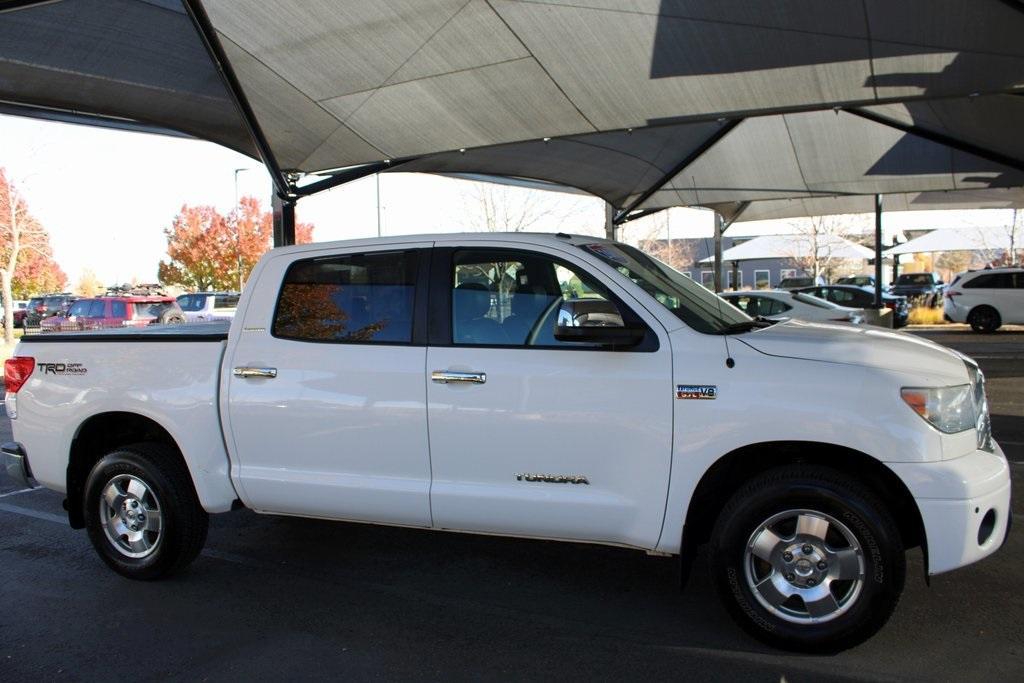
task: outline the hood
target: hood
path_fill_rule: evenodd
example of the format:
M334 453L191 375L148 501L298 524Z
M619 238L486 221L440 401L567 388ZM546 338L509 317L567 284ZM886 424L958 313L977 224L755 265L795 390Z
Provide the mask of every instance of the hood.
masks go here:
M741 342L762 353L774 356L887 369L917 375L941 375L959 383L968 379L963 358L954 351L928 340L908 334L870 326L850 327L852 326L792 320L730 338Z

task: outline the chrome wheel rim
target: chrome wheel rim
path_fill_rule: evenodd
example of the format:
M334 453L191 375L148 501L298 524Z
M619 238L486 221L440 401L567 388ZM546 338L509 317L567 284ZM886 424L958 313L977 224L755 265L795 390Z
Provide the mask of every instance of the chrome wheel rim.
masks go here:
M772 614L786 621L799 624L817 624L833 620L848 611L859 597L865 581L865 564L861 545L849 528L834 517L818 511L797 508L774 515L758 526L749 538L744 554L744 567L747 584L757 601Z
M100 520L107 539L119 553L129 558L140 559L152 554L159 545L163 527L160 503L151 487L141 479L132 475L123 474L112 477L102 489L99 504Z

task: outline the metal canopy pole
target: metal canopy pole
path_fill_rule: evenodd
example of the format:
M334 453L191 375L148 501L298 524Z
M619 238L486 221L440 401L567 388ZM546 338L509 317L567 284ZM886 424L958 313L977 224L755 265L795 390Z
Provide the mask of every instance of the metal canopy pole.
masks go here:
M611 203L605 201L605 235L608 240L614 241L616 238L616 225L614 221L614 208Z
M623 222L630 213L640 207L657 192L661 189L686 168L692 164L743 121L743 118L726 119L717 130L656 182L652 185L635 200L616 214L613 220L616 224Z
M874 304L876 309L882 309L882 211L883 207L881 194L875 194L875 246L875 297Z
M725 224L724 217L719 213L715 212L714 256L714 267L713 280L715 292L720 294L723 290L722 283L722 235L725 229Z
M295 228L295 199L283 198L276 192L272 197L273 237L273 246L277 247L293 245L296 243Z
M731 289L734 291L738 291L739 287L739 261L732 261L732 271L731 269L732 277L732 285Z
M892 261L892 267L891 284L895 285L898 278L899 272L899 254L893 254ZM894 234L893 239L893 247L897 246L899 243L897 239Z

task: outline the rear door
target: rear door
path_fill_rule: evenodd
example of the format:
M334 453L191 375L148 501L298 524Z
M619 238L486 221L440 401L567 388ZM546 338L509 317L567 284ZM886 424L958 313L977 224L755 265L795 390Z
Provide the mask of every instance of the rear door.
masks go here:
M526 536L599 541L654 548L663 522L671 453L673 396L670 344L666 332L654 317L569 253L538 247L496 248L493 242L436 251L431 296L431 344L427 355L429 427L433 479L431 501L435 527ZM586 342L560 342L554 338L554 323L563 300L581 301L603 325L625 320L648 326L645 341L635 348L614 350Z
M429 244L408 242L379 252L355 249L314 252L297 260L287 254L269 260L258 274L252 298L228 348L222 402L234 456L233 477L246 504L260 511L430 527L429 499L430 467L427 439L425 371L425 282Z

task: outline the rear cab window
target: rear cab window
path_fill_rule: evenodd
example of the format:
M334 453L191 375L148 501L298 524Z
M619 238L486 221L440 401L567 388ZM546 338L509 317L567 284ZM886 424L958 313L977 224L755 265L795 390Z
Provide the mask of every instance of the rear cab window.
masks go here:
M278 297L272 325L272 335L279 338L301 341L328 343L411 343L418 267L421 257L419 251L396 251L332 256L300 260L291 264L286 272Z

